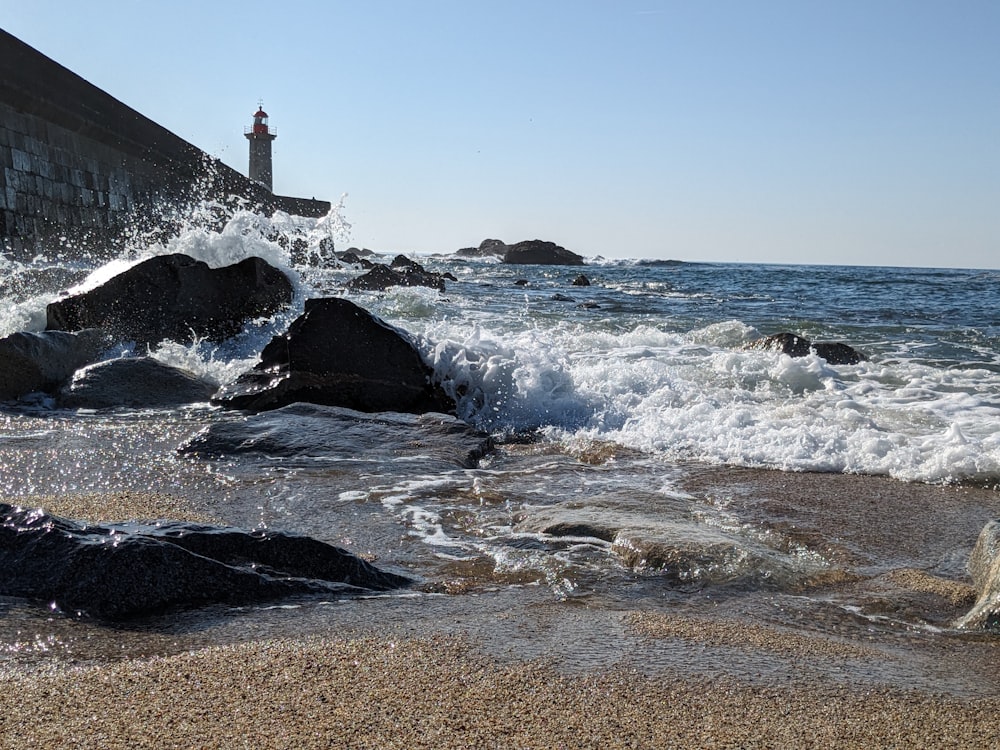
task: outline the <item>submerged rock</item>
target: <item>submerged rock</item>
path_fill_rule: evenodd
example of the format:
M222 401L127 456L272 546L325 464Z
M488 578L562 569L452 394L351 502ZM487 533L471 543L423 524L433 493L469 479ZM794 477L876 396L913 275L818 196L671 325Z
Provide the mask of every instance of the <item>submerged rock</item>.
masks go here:
M0 339L0 400L15 399L33 392L52 392L69 379L75 371L97 360L108 343L102 330L88 329L73 333L58 331L47 331L39 333L19 332Z
M383 591L406 586L412 582L406 577L382 571L347 551L309 537L267 530L248 531L236 528L172 522L91 525L33 510L0 503L0 594L49 603L67 613L80 613L103 619L118 620L174 609L216 603L239 605L285 597L308 595L349 595L371 590Z
M60 390L59 405L65 408L81 408L100 409L120 407L139 408L159 408L191 403L208 402L217 389L215 385L200 379L192 373L171 366L149 357L135 357L114 359L90 365L76 372L71 382Z
M956 627L963 629L988 630L1000 630L1000 520L992 520L984 526L971 553L968 565L968 570L979 597L970 611L956 622Z
M503 255L502 262L508 264L572 265L584 265L584 258L552 242L535 239L519 242L507 248Z
M172 254L151 258L114 277L101 286L87 292L50 303L47 308L47 330L77 331L86 328L103 328L117 340L152 345L166 339L184 342L197 338L221 340L239 333L249 320L270 315L290 304L293 294L292 284L284 273L255 256L229 266L212 270L206 263L182 254Z
M783 332L752 341L746 345L746 349L774 351L793 357L803 357L813 353L824 359L830 364L838 365L843 364L855 364L867 360L866 356L846 344L838 342L813 342L808 339L789 332Z
M412 413L436 412L453 413L456 405L431 379L432 372L408 338L400 331L348 300L339 297L306 300L303 314L292 323L285 334L274 337L261 353L261 362L215 395L213 402L229 408L263 411L301 402L344 407L364 412L390 411Z
M200 458L212 458L236 455L259 455L268 459L293 459L311 463L315 458L348 460L354 463L385 464L387 472L401 460L406 460L410 471L429 473L474 467L493 448L492 437L451 416L435 413L419 415L385 412L374 415L343 408L299 403L232 422L215 422L178 449L180 454Z

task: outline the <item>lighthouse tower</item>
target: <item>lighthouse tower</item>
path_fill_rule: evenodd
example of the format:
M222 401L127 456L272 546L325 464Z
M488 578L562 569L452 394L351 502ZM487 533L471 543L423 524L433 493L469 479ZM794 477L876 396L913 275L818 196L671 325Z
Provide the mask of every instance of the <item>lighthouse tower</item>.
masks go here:
M254 115L253 124L245 128L244 134L249 142L249 178L273 192L273 175L271 145L272 141L277 137L276 129L268 126L268 116L262 107L262 102L258 102L258 109Z

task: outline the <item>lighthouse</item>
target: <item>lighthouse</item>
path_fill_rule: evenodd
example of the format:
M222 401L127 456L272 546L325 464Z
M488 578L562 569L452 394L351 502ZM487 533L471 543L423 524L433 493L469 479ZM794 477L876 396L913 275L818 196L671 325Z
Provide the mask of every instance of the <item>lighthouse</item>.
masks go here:
M273 175L271 145L272 141L277 137L276 129L268 126L268 114L263 110L261 101L253 117L253 125L245 128L244 134L249 142L249 170L248 175L250 179L266 187L269 191L273 191Z

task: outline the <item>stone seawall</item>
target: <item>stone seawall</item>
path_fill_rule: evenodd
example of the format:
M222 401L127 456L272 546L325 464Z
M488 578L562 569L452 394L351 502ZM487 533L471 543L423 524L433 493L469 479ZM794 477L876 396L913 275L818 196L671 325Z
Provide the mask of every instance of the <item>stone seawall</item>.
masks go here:
M108 240L125 231L156 226L166 206L181 206L200 197L225 201L235 196L264 211L281 210L299 216L320 217L330 210L330 202L277 196L129 107L52 60L0 29L0 250L16 257L30 256L57 238Z

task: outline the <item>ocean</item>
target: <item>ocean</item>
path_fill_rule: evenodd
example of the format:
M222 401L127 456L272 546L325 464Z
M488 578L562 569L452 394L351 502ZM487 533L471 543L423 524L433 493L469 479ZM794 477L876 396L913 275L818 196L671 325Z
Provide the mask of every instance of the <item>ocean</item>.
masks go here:
M567 670L617 665L763 680L818 679L976 695L997 694L994 636L959 632L950 624L969 607L965 564L981 527L1000 511L1000 271L808 265L767 265L590 257L584 266L518 266L452 254L409 256L431 270L453 274L444 292L418 287L349 293L344 284L364 271L322 263L321 249L331 238L345 250L345 225L336 213L318 221L240 211L219 227L196 214L168 240L137 239L111 254L84 246L55 248L25 263L0 258L0 336L45 328L45 305L67 290L89 289L149 255L182 252L218 267L257 255L286 271L296 286L293 308L252 324L228 342L163 343L150 354L223 386L255 363L262 347L300 314L307 298L343 295L408 334L456 404L459 419L494 436L498 448L473 469L420 453L419 446L348 444L319 426L300 434L296 452L197 458L177 450L215 424L248 424L248 416L199 403L172 410L62 410L41 393L0 408L0 496L24 503L51 496L154 492L183 498L199 511L232 525L298 531L340 545L421 582L412 590L351 600L286 602L256 607L204 608L115 627L0 598L0 666L17 671L171 653L204 645L286 634L386 632L461 634L492 653L551 659ZM817 341L843 341L868 357L857 365L833 365L815 355L798 358L746 347L757 338L784 330ZM753 638L762 629L859 650L857 658L773 651ZM701 635L669 630L677 617L701 625ZM277 415L269 425L276 433L296 431L298 422ZM402 247L372 259L389 263ZM144 354L123 347L108 356ZM644 628L652 616L659 636ZM584 273L590 286L572 285Z

